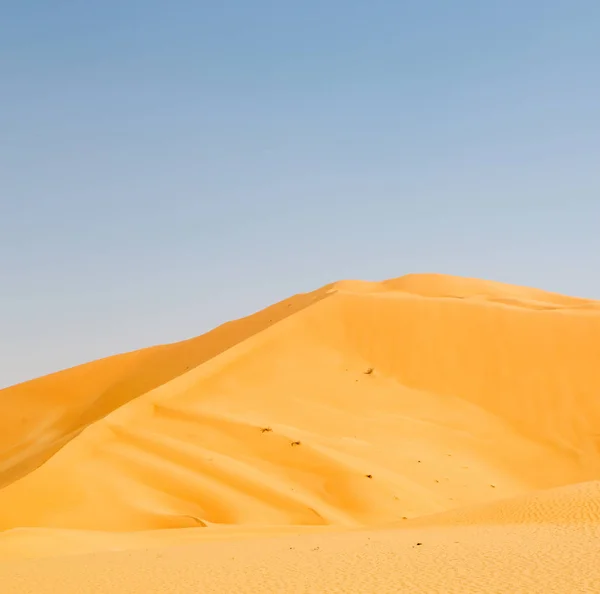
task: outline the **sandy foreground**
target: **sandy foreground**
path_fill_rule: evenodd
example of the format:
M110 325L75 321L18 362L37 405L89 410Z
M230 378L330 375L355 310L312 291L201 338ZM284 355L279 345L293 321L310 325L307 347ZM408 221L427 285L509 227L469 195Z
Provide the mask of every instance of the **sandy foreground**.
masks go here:
M411 275L379 283L344 281L284 301L191 340L110 357L0 391L0 592L89 592L599 592L600 480L600 303L486 281L434 275Z

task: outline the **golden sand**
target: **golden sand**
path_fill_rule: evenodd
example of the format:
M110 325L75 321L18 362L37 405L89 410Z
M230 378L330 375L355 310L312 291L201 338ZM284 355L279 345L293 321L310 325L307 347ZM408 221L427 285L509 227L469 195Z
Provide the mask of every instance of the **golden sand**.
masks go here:
M107 358L0 391L0 581L2 592L316 592L600 592L600 570L595 559L600 526L600 367L600 303L487 281L435 275L411 275L379 283L344 281L284 301L194 339Z

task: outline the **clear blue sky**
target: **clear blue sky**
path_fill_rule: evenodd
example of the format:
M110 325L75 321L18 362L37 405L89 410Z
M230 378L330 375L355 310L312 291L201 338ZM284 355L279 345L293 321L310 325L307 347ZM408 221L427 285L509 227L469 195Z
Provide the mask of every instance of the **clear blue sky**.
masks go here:
M197 335L230 318L242 316L287 296L342 278L382 279L412 272L439 272L488 278L600 299L600 5L598 1L369 0L286 0L191 1L137 0L0 2L0 386L110 354Z

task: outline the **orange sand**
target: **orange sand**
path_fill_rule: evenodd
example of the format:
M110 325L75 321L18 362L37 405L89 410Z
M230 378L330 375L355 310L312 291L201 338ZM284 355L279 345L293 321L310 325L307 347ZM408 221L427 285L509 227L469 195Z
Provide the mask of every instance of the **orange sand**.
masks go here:
M600 415L600 303L486 281L434 275L411 275L379 283L344 281L287 300L191 340L104 359L0 391L0 580L3 592L467 592L600 592L600 570L594 562L600 528Z

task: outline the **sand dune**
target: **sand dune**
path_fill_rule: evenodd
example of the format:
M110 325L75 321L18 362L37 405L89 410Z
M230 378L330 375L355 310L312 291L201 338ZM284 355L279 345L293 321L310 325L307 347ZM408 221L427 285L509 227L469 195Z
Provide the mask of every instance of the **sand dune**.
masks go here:
M497 525L537 524L600 526L600 481L591 481L552 489L544 490L488 503L459 508L437 514L421 516L401 526L405 528L448 526Z
M108 358L0 391L1 423L0 558L14 560L0 572L10 591L50 591L51 579L64 580L69 567L87 569L61 591L101 591L102 576L148 591L249 591L348 592L391 591L561 591L548 574L563 564L566 542L580 564L591 554L600 512L600 402L596 397L600 383L600 303L494 282L435 275L412 275L382 282L342 281L290 299L194 339ZM493 569L504 582L501 589L480 589L487 572L482 561L505 553L507 562L520 553L522 570L534 576L529 587L503 565ZM465 579L449 576L449 563L462 563ZM600 575L581 566L580 580L597 581ZM294 572L313 574L314 583L300 581L292 585ZM432 544L425 551L413 544L420 533ZM548 562L536 562L535 551L547 550ZM155 578L143 583L136 573L142 570ZM358 574L378 569L377 581ZM169 587L163 580L170 571L176 577ZM312 554L316 545L330 553Z

